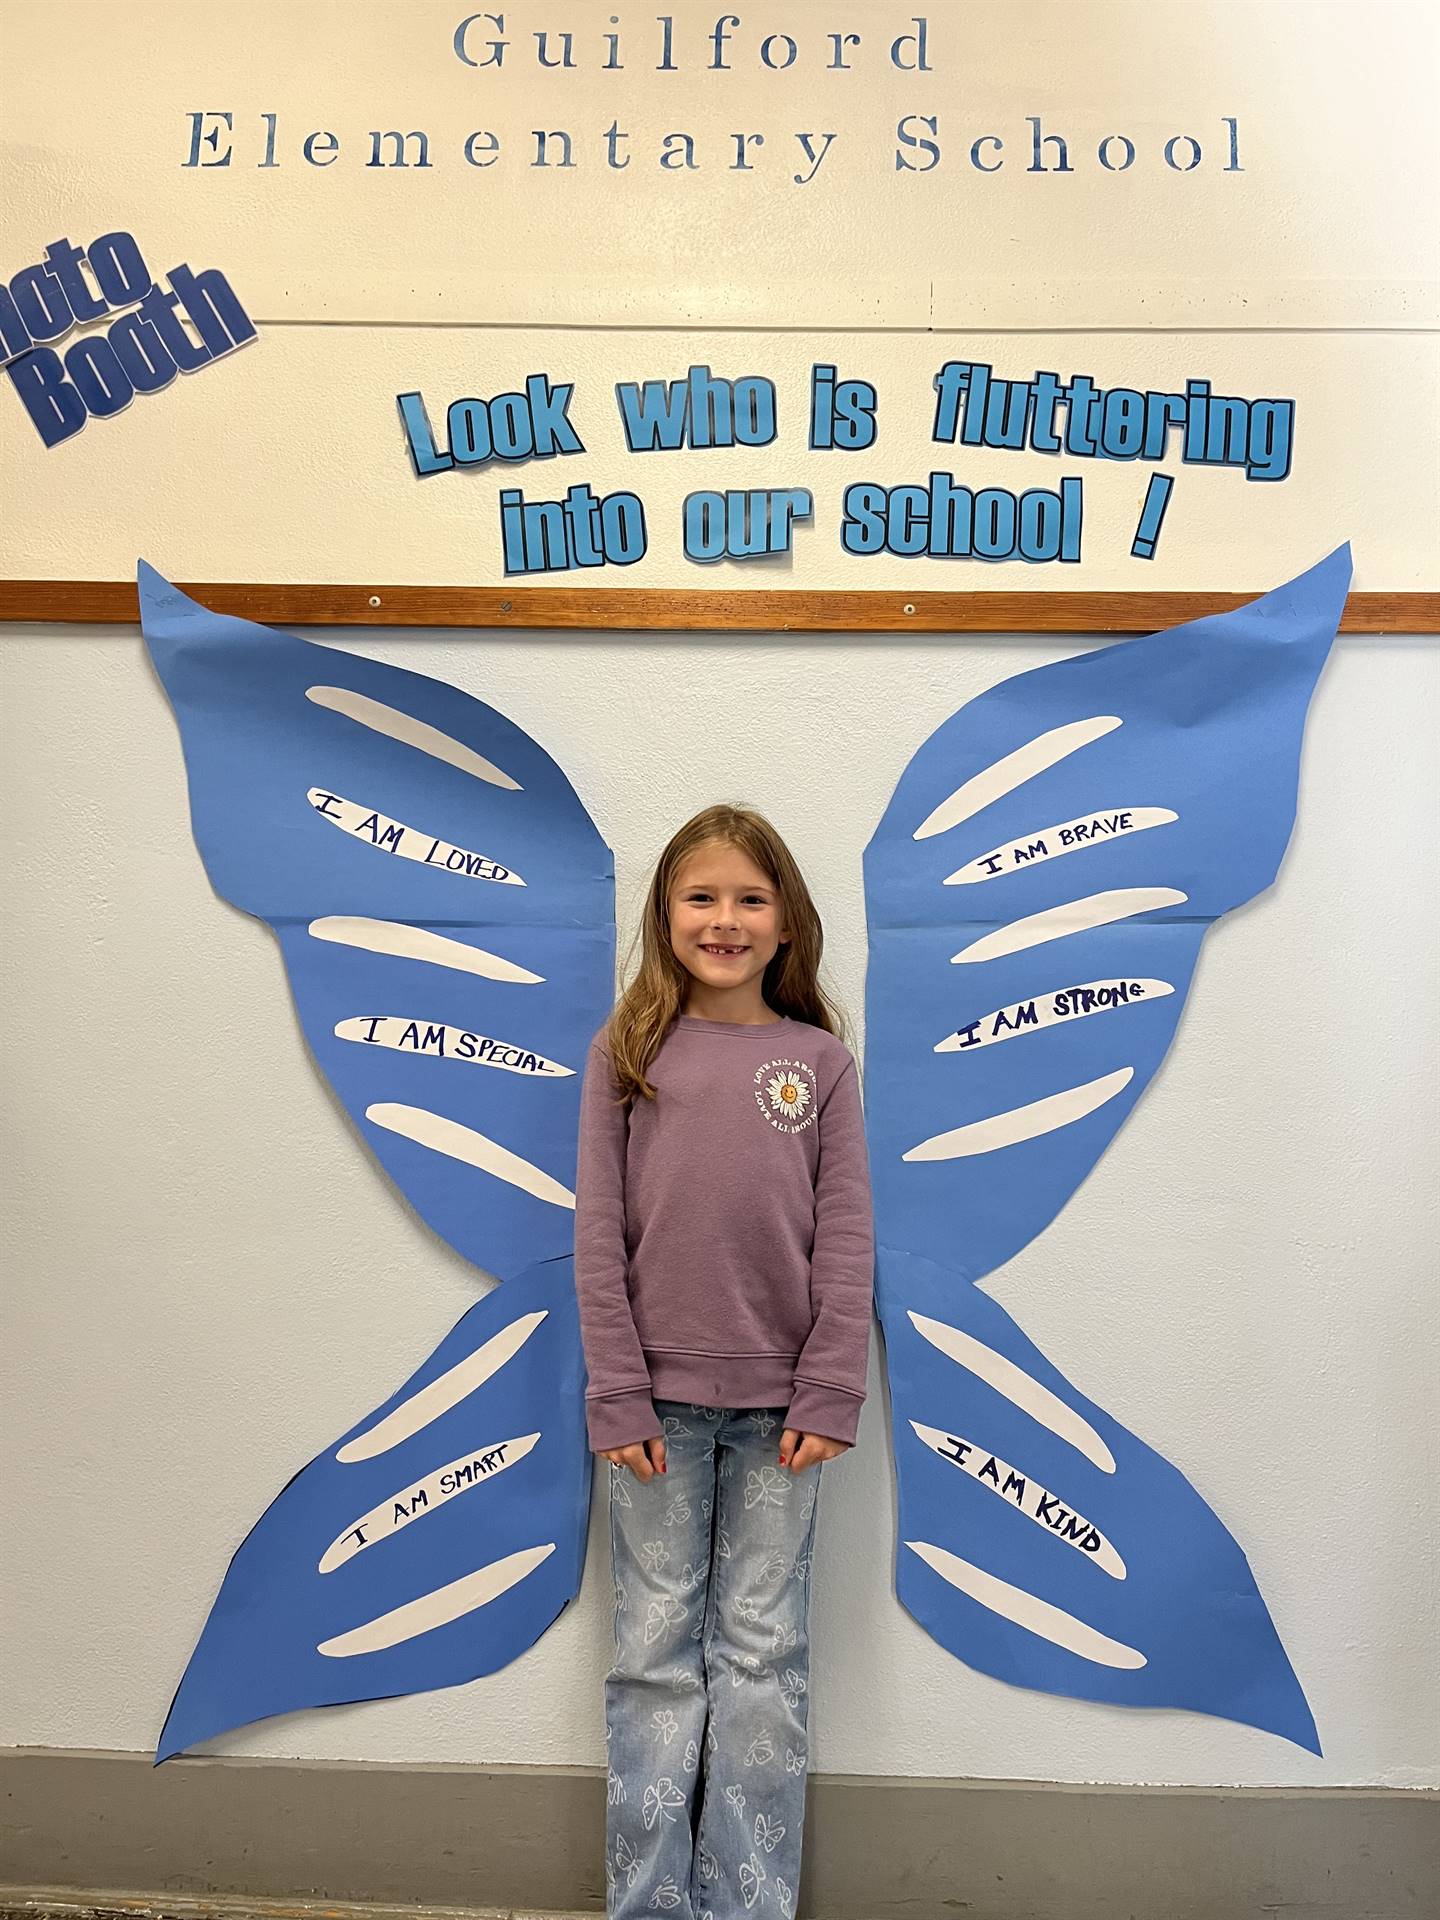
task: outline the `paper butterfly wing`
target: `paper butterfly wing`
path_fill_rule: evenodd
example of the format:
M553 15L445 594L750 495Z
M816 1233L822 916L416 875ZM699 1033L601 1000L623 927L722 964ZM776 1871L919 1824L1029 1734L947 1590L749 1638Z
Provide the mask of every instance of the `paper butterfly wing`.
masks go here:
M1048 1226L1108 1144L1159 1064L1177 1023L1207 925L1273 881L1293 827L1305 713L1342 609L1350 562L1344 549L1297 580L1238 611L1034 669L981 694L941 726L912 758L864 855L872 957L867 989L870 1125L878 1208L902 1232L895 1243L982 1279ZM978 1124L983 1130L904 1162L927 1141ZM1022 1135L998 1154L989 1143Z
M512 1276L532 1270L563 1273L572 1295L509 1366L505 1387L529 1406L516 1432L549 1434L496 1498L460 1503L474 1535L455 1520L403 1529L338 1579L314 1581L311 1561L332 1537L357 1476L305 1469L248 1538L176 1701L164 1752L282 1707L307 1705L453 1683L503 1664L539 1636L579 1583L580 1558L563 1546L583 1533L590 1466L582 1427L583 1371L570 1275L579 1094L588 1041L607 1016L613 993L613 868L610 854L562 771L521 729L483 703L428 678L202 609L141 564L142 629L181 726L196 841L217 892L275 927L308 1044L369 1146L425 1221L472 1261L508 1283L461 1326L481 1327L485 1312L514 1313ZM454 1541L468 1537L472 1573L493 1563L512 1501L553 1551L521 1577L527 1597L490 1602L463 1628L431 1629L339 1671L306 1637L342 1603L359 1620L370 1588L418 1602L454 1566ZM424 1433L405 1457L407 1485L492 1439L485 1401L464 1400L438 1452ZM265 1609L234 1596L265 1592Z
M1163 1059L1184 1003L1201 941L1213 919L1275 878L1293 823L1304 716L1342 610L1350 568L1346 549L1247 608L1018 675L967 704L919 750L904 774L865 856L872 951L867 983L867 1127L875 1189L880 1307L892 1387L902 1506L908 1527L933 1541L952 1525L956 1504L994 1491L921 1444L911 1423L935 1433L958 1421L962 1437L982 1450L971 1467L1000 1443L962 1432L969 1381L940 1370L949 1388L937 1402L932 1349L914 1330L906 1254L950 1273L951 1320L985 1311L966 1287L1003 1265L1050 1224L1103 1152ZM1099 1698L1191 1705L1159 1660L1156 1634L1189 1629L1201 1645L1217 1591L1244 1595L1250 1654L1265 1639L1276 1692L1291 1699L1290 1737L1313 1743L1313 1726L1235 1544L1193 1494L1182 1553L1173 1539L1163 1559L1171 1591L1127 1579L1123 1602L1071 1544L1035 1530L1033 1515L982 1497L966 1537L983 1570L1006 1554L1040 1554L1044 1602L1132 1608L1129 1639L1146 1664L1101 1675L1072 1654L1060 1663L1069 1684L1057 1685L1053 1641L1033 1625L1008 1642L1005 1677ZM952 1583L902 1550L901 1597L951 1621L944 1642L983 1666L991 1639L960 1632ZM1126 1450L1124 1477L1113 1485L1120 1536L1139 1529L1160 1484L1175 1471L1135 1441ZM1251 1718L1224 1674L1196 1670L1204 1710ZM1029 1345L1011 1321L1000 1350Z
M1180 1472L1072 1386L991 1296L922 1258L881 1249L881 1287L892 1306L885 1326L899 1495L897 1595L933 1638L969 1665L1012 1684L1118 1705L1180 1708L1239 1720L1320 1752L1314 1721L1242 1549Z
M567 779L542 748L496 710L444 683L202 609L141 564L143 632L181 724L196 841L216 891L278 931L307 1040L373 1152L423 1217L469 1259L499 1277L571 1250L579 1085L589 1039L607 1017L613 992L613 859Z
M296 1474L258 1522L233 1559L165 1723L157 1753L159 1762L234 1726L293 1709L369 1699L458 1684L492 1672L528 1649L577 1592L583 1563L590 1469L583 1428L583 1388L571 1261L540 1265L494 1290L467 1313L430 1358L392 1397Z

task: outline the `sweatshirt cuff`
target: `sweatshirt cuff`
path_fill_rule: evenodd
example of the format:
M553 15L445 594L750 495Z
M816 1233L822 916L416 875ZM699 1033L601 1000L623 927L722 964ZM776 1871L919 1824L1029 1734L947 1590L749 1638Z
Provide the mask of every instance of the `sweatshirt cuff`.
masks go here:
M786 1426L802 1433L809 1432L854 1446L861 1407L865 1396L823 1384L797 1380L786 1419Z
M590 1449L596 1453L661 1436L663 1431L656 1413L650 1387L639 1387L586 1400L586 1414Z

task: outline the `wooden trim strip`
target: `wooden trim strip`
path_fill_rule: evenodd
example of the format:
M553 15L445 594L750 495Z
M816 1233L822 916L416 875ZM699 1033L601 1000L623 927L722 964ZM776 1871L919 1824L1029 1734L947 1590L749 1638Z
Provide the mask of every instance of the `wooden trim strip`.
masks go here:
M302 626L444 627L510 630L726 631L787 632L1143 633L1240 607L1264 590L1242 593L1138 591L975 591L802 590L614 589L337 585L261 583L180 583L184 591L215 611L269 623ZM0 622L138 624L137 589L132 581L0 580ZM1440 592L1360 592L1349 595L1341 632L1424 634L1440 632Z

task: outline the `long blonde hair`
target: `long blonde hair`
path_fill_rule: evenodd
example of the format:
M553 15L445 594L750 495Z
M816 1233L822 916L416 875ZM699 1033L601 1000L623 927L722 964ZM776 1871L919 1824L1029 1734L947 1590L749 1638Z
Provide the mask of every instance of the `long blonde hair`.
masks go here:
M640 927L631 950L640 949L639 965L612 1013L606 1033L621 1098L656 1098L656 1090L647 1078L648 1069L683 1005L689 975L672 950L668 903L674 882L684 862L701 847L712 844L733 847L752 860L778 892L780 920L791 936L768 963L761 983L764 1000L774 1011L844 1037L846 1018L818 979L823 946L823 927L800 869L779 833L761 814L746 808L722 804L707 808L680 827L663 850L652 877Z

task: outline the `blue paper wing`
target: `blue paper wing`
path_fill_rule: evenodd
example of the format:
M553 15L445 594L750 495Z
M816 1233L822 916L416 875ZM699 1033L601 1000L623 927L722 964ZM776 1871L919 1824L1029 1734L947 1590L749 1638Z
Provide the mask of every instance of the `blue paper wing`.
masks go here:
M142 629L182 730L196 842L216 891L278 931L307 1040L372 1150L420 1214L465 1256L500 1277L571 1250L580 1076L589 1039L607 1017L613 995L613 859L561 769L527 734L485 703L423 676L202 609L141 563Z
M1035 1349L973 1286L1042 1233L1096 1163L1165 1056L1208 924L1273 881L1292 830L1305 713L1342 612L1351 564L1343 548L1304 575L1238 611L1023 673L969 702L924 744L903 774L864 860L872 955L867 984L867 1116L879 1241L878 1294L891 1381L898 1471L907 1536L941 1547L961 1510L976 1591L1003 1564L1034 1572L1026 1627L999 1586L961 1605L953 1585L901 1546L900 1596L940 1640L975 1665L1026 1685L1137 1704L1179 1704L1249 1721L1313 1746L1314 1725L1236 1544L1173 1469L1126 1433L1123 1467L1086 1517L1129 1569L1145 1553L1147 1578L1107 1576L1095 1561L969 1473L1003 1445L976 1417L997 1415L915 1330L912 1311L962 1329L980 1315L1000 1353L1024 1368ZM1058 1648L1042 1627L1044 1605L1114 1622L1139 1663L1115 1669ZM1046 1482L1049 1443L1034 1435L1009 1469L1085 1513L1084 1500ZM1216 1620L1227 1623L1229 1672L1201 1659ZM958 1423L970 1468L939 1457L935 1437ZM1162 1499L1184 1526L1156 1529ZM930 1308L916 1308L915 1275L924 1272ZM978 1608L994 1616L976 1633Z
M583 1419L584 1381L570 1259L547 1262L495 1289L464 1316L426 1363L390 1398L291 1479L236 1552L166 1720L156 1756L161 1761L234 1726L298 1708L371 1699L460 1684L498 1669L530 1647L576 1593L583 1563L590 1469Z
M898 1594L903 1604L940 1644L970 1665L1012 1684L1119 1705L1183 1708L1242 1721L1319 1751L1314 1721L1241 1548L1179 1471L1076 1390L989 1295L923 1258L882 1248L879 1256L899 1493Z
M142 563L139 579L143 631L182 730L196 842L216 891L276 929L307 1042L372 1151L426 1222L473 1262L504 1279L572 1254L579 1097L587 1043L609 1013L614 975L612 857L562 771L530 737L494 709L440 682L202 609ZM514 1369L532 1397L528 1428L578 1435L584 1382L573 1301L535 1351L564 1346L549 1366ZM579 1579L575 1556L560 1552L525 1587L571 1583L553 1608L517 1600L513 1618L531 1624L527 1639L500 1628L508 1609L489 1606L467 1630L474 1642L468 1672L491 1671L539 1636ZM269 1647L252 1638L217 1686L207 1658L206 1698L229 1702L211 1731L276 1711ZM552 1540L570 1540L583 1530L587 1481L572 1465L533 1486L534 1526ZM290 1705L435 1686L429 1639L397 1647L385 1664L386 1684L362 1695L313 1691L314 1649L305 1686L294 1673ZM361 1555L353 1577L362 1589L384 1566L401 1567L414 1594L435 1585L446 1528L417 1528L393 1557ZM304 1641L302 1594L277 1567L272 1601ZM186 1714L167 1731L168 1751L178 1751L176 1731L207 1716ZM272 1537L267 1515L250 1542L259 1555Z

